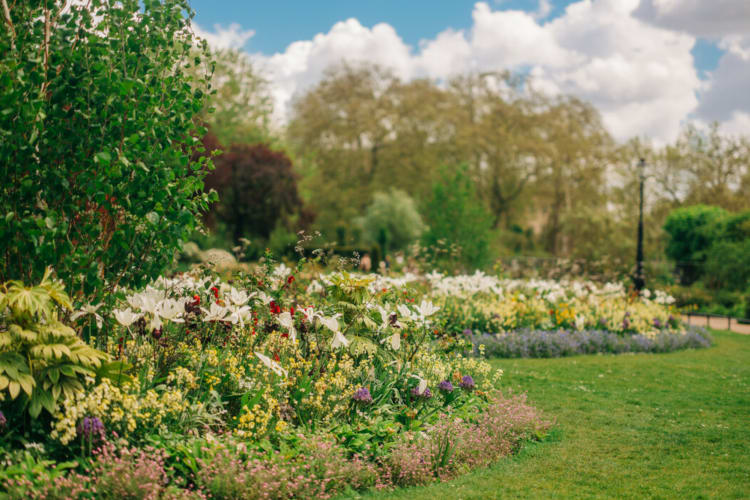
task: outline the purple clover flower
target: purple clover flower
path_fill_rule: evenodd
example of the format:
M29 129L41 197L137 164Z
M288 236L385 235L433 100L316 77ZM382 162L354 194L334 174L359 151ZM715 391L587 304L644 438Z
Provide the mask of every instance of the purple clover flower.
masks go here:
M475 383L473 379L470 375L464 375L461 380L460 384L459 384L461 388L462 388L469 391L473 390L475 387Z
M419 387L414 387L411 392L412 395L418 398L428 399L432 397L432 394L429 388L425 388L424 392L420 394L418 391Z
M662 326L662 324L659 318L654 318L653 321L653 326L656 328L661 328Z
M463 329L463 335L468 337L472 335L472 330L468 328L467 327L464 331Z
M352 399L356 402L366 404L372 403L373 399L370 393L368 388L362 387L356 390L352 396Z
M7 420L2 411L0 411L0 428L4 428L6 426L7 422Z
M98 438L104 438L105 432L104 426L101 420L97 417L90 417L86 416L82 421L77 428L78 433L83 437L87 439Z
M447 393L451 393L454 389L454 387L451 382L447 380L444 380L438 384L438 389L442 391Z

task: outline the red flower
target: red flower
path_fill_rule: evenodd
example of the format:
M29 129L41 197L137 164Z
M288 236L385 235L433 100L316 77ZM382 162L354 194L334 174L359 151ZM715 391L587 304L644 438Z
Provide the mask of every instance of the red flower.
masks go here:
M219 292L218 288L214 286L215 287L211 287L210 289L214 295L214 297L218 299Z
M280 360L279 355L278 357L278 353L274 353L274 360L277 362L281 361Z
M294 317L295 311L294 307L290 307L290 315Z
M290 275L287 279L287 283L290 284L295 280L293 279L295 279L293 275Z
M192 305L196 305L200 304L200 299L199 295L195 294L193 297L193 300L194 304Z

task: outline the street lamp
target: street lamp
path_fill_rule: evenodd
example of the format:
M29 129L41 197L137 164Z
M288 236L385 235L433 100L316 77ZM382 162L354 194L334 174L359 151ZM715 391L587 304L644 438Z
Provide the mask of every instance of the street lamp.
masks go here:
M633 276L633 282L636 291L640 293L645 286L645 279L643 265L644 256L643 253L643 208L644 190L645 176L644 172L646 163L644 158L641 158L638 165L639 169L639 219L637 237L637 243L636 266L635 272Z

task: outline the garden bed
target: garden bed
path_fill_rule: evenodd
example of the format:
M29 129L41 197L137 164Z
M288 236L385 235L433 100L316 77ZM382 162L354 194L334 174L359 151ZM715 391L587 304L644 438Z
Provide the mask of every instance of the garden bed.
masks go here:
M665 330L649 334L632 334L624 335L604 330L560 330L554 331L525 329L499 334L471 334L469 338L473 345L475 355L504 358L545 358L604 353L612 354L635 353L663 353L684 349L709 347L712 343L712 338L706 329L699 327L689 327L684 331Z

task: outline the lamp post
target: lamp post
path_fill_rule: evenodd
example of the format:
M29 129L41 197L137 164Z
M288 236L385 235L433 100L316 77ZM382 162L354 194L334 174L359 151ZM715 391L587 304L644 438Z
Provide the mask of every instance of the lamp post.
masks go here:
M644 190L645 176L644 172L646 163L644 158L641 158L638 165L639 175L639 219L637 237L636 269L633 278L634 287L636 291L641 292L645 286L645 281L643 265L644 256L643 253L643 218Z

